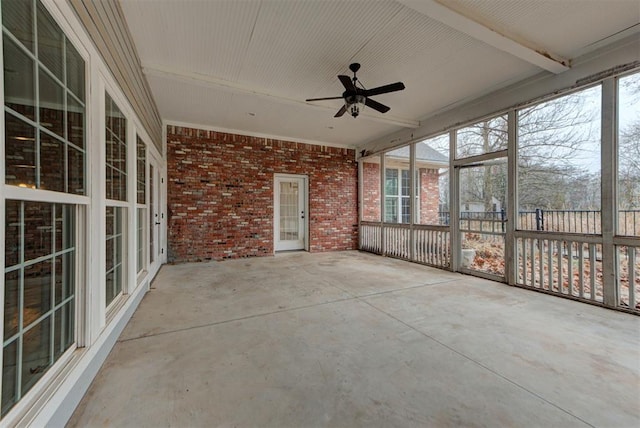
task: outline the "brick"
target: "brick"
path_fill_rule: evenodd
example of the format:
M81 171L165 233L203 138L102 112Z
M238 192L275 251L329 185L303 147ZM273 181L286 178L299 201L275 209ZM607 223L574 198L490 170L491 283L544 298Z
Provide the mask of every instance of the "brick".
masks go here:
M309 247L311 252L357 249L357 165L353 150L246 136L174 126L167 126L168 216L169 260L175 262L211 260L272 255L274 250L273 235L273 192L274 174L279 173L306 175L309 180Z

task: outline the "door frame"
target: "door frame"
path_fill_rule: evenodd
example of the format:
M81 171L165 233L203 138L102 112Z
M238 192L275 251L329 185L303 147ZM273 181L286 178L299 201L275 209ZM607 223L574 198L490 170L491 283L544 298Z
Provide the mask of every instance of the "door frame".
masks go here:
M153 181L153 189L150 189L149 217L149 221L158 222L161 224L153 224L153 236L150 235L147 244L149 256L149 268L151 277L155 276L161 265L166 260L165 247L163 238L166 225L166 217L164 211L163 194L164 178L163 164L156 156L150 154L148 163L149 165L149 182ZM150 250L150 246L152 239L154 244L153 249L154 254L152 255ZM152 171L154 176L151 177ZM150 202L153 198L153 203ZM150 260L153 256L153 261Z
M307 175L275 173L274 175L273 200L273 251L274 255L278 251L288 251L286 250L276 250L276 244L277 238L276 231L279 231L279 212L278 197L279 193L277 185L280 179L291 179L302 180L303 202L304 219L303 224L304 243L302 250L309 251L310 240L309 237L309 179Z
M452 162L453 170L453 179L450 184L451 194L450 204L455 207L455 211L450 209L451 242L452 250L455 254L455 258L452 258L452 270L470 275L487 279L498 282L506 283L509 277L511 258L509 257L510 245L508 242L510 235L508 232L510 211L509 210L509 195L510 183L507 183L505 198L507 205L505 209L506 218L503 220L504 230L501 234L495 234L503 236L504 242L504 256L505 271L503 276L495 274L479 271L462 265L462 246L463 234L468 233L482 233L480 232L471 232L461 229L461 200L462 196L460 186L460 173L462 169L477 167L485 167L493 161L501 159L505 159L505 164L509 169L509 159L507 149L483 154L455 160ZM454 196L456 203L452 203Z

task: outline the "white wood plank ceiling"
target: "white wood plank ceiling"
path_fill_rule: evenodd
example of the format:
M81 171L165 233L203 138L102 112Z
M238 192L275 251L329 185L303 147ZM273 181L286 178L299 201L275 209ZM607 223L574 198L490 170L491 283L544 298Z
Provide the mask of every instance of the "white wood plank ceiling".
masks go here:
M417 127L422 120L450 106L539 73L562 73L572 59L589 51L590 47L621 32L640 30L640 0L310 0L218 0L202 1L180 0L120 0L156 101L164 120L294 140L352 147L407 127ZM342 95L343 88L336 76L350 73L348 67L353 61L363 64L357 76L369 88L398 81L404 82L406 90L373 98L391 107L386 115L367 108L359 118L332 116L342 105L341 100L305 103L306 98Z

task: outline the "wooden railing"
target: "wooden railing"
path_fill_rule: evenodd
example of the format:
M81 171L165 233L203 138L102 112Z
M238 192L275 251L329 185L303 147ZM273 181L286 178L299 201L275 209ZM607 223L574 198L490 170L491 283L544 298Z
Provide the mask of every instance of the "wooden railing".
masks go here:
M516 238L516 255L515 259L517 264L516 283L523 286L534 288L556 294L567 296L603 304L602 261L602 247L597 238L585 236L565 237L545 237L521 236Z
M513 245L515 269L514 285L605 306L605 293L603 279L603 240L602 235L575 234L529 231L516 231ZM427 225L392 224L376 222L360 222L360 250L450 270L452 247L449 226ZM610 299L606 305L633 312L640 313L640 243L637 238L616 236L613 241L616 251L616 263L615 272L616 280L615 301ZM610 287L607 295L612 296Z
M451 264L451 250L449 229L447 226L395 224L372 222L361 222L360 229L360 246L361 250L396 258L407 260L440 268L449 269Z

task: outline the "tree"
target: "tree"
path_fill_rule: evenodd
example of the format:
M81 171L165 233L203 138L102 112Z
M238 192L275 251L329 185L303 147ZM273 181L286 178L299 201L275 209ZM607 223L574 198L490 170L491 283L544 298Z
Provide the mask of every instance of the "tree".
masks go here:
M599 174L600 155L599 136L599 87L582 91L518 110L518 162L519 206L520 210L547 209L599 209L600 197L594 198L590 188L600 189ZM499 116L462 129L458 133L457 157L465 157L507 149L507 116ZM461 196L483 202L485 211L492 211L494 197L504 205L506 193L506 169L489 166L483 169L483 174L466 189L461 189ZM580 200L570 191L577 186L585 189L579 193L587 199ZM595 180L594 173L599 177Z

